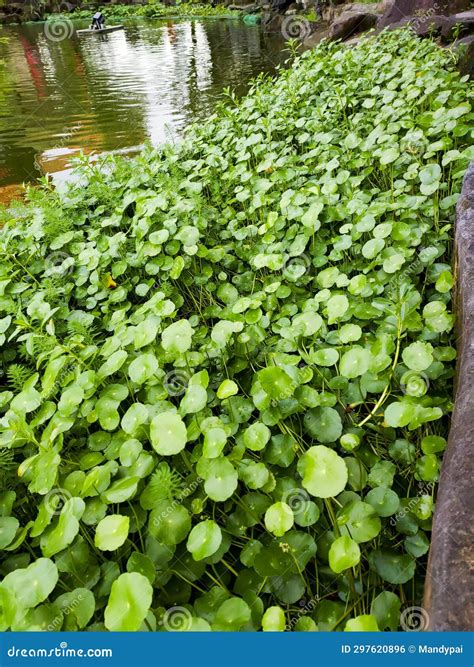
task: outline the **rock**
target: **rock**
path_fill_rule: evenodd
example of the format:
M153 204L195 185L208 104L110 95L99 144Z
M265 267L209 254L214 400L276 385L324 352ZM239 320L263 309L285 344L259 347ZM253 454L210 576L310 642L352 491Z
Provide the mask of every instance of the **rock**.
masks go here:
M470 79L474 79L474 35L465 37L456 42L455 47L459 57L458 64L458 68L462 75L469 75Z
M377 15L372 13L357 13L345 12L330 26L328 37L332 40L344 40L354 35L368 30L374 27L377 21Z
M451 16L444 16L438 15L418 17L419 16L411 16L389 26L388 29L393 30L409 25L416 34L421 37L440 36L443 42L447 43L453 41L456 37L466 35L474 30L474 11Z
M386 11L386 3L384 2L370 4L368 3L351 3L344 5L342 9L342 13L344 14L348 12L361 13L371 13L381 15Z
M18 22L18 15L12 14L7 14L3 12L1 13L0 14L0 24L5 24L5 25L14 23L13 24Z
M9 4L3 7L2 9L5 14L15 14L20 15L22 14L24 10L24 6L22 4L18 3L9 3Z
M445 15L452 15L470 9L470 0L392 0L386 11L378 23L378 27L383 28L389 25L400 22L410 16L420 17L424 16Z
M454 14L453 17L457 20L464 21L462 20L469 19L473 19L474 17L474 11L472 8L471 10L459 13Z
M450 40L456 37L461 36L461 37L474 31L474 10L463 12L448 17L442 29L442 36L446 39Z
M474 458L472 454L472 444L474 440L474 291L472 287L474 280L474 164L472 161L465 177L461 194L457 203L455 233L456 300L457 314L457 346L456 393L447 448L444 455L433 523L423 606L428 615L429 623L425 630L436 631L465 631L474 630L474 602L471 592L473 562L472 549L474 538L472 478L474 474Z
M324 39L328 37L328 27L319 25L303 42L303 47L305 50L314 48Z
M284 18L282 15L270 11L268 12L264 12L262 16L262 22L261 24L264 32L269 33L281 32L282 23Z

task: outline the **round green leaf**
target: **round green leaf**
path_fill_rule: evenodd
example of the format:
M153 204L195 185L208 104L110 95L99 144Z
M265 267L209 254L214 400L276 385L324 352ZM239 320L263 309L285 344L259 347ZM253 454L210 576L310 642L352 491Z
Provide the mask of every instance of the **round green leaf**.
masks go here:
M334 541L331 546L329 552L329 565L334 572L339 573L358 564L360 560L360 549L357 543L348 536L341 536Z
M403 402L393 402L386 408L384 416L385 422L388 426L394 427L403 427L408 425L414 418L416 413L415 408L411 403Z
M362 330L359 325L349 323L342 326L339 331L339 337L341 342L345 344L354 341L359 340L362 334Z
M180 404L180 413L182 417L188 414L193 414L199 412L205 408L207 401L207 392L205 388L196 384L190 384L187 389L185 394Z
M213 520L205 520L194 526L189 535L187 542L187 549L192 555L194 560L198 561L212 556L220 547L222 540L222 535L220 527Z
M55 587L58 580L58 569L54 562L48 558L40 558L27 567L17 569L6 575L1 585L12 593L18 606L26 609L34 607L46 600Z
M373 569L387 582L396 585L406 583L412 579L415 573L416 561L409 554L401 555L391 551L376 550L369 555L369 561Z
M127 434L134 435L142 425L148 421L148 411L146 406L140 403L133 403L124 415L121 422L121 427Z
M206 469L204 489L209 497L216 502L222 502L231 497L237 487L238 481L238 474L231 462L224 457L218 457L210 461Z
M390 591L382 591L373 601L370 608L371 615L375 617L378 626L381 631L386 630L397 631L400 623L400 611L401 605L399 597Z
M279 538L292 528L294 523L294 517L291 509L285 502L277 502L270 506L265 513L265 526L267 530Z
M398 510L400 503L398 495L391 489L381 486L373 489L367 494L366 498L367 502L371 505L379 516L384 517L390 516Z
M164 350L174 355L178 355L184 353L191 347L194 330L193 329L187 320L180 320L168 326L162 333L162 345Z
M285 630L286 625L286 621L284 612L282 608L278 606L274 606L267 608L262 618L262 628L264 632L272 631L276 631L281 632Z
M175 455L185 448L187 440L187 431L186 426L178 414L170 412L164 412L153 418L150 427L150 440L153 447L158 454L165 455Z
M109 515L102 519L97 526L94 541L95 546L102 551L111 551L117 549L124 544L128 536L130 520L128 516L114 515Z
M156 506L149 515L149 525L150 533L162 543L166 545L174 545L179 543L185 539L191 528L191 517L187 509L183 506L166 500L162 500Z
M319 442L326 443L334 442L342 435L342 422L339 414L335 409L328 407L316 407L306 412L304 419L304 425L306 432Z
M13 540L16 534L19 527L19 522L16 518L12 517L0 517L0 549L3 549L9 545Z
M270 439L271 435L270 429L262 423L256 422L246 429L243 435L243 440L246 447L253 451L259 451L265 448L266 445Z
M354 346L340 358L339 371L341 376L351 379L361 376L369 370L371 358L370 351L359 346Z
M343 507L338 514L338 523L349 531L350 536L358 543L366 542L371 540L378 535L381 529L381 522L373 507L370 504L359 501L354 501Z
M349 301L345 295L335 295L328 300L326 307L328 318L328 323L331 324L335 322L341 318L345 314L349 307Z
M264 391L273 399L279 401L289 397L293 395L295 387L295 383L283 369L276 367L272 367L266 368L258 372L257 377Z
M426 370L431 364L433 362L432 347L429 343L424 343L420 341L411 344L404 349L402 353L403 361L409 369L419 372Z
M344 461L335 451L321 445L312 447L305 452L301 457L298 462L297 468L299 473L303 478L302 483L304 487L311 495L322 498L334 497L343 491L348 481L348 472Z
M354 632L375 632L379 630L375 617L371 615L361 615L349 620L348 620L345 626L344 630Z
M104 625L110 632L133 632L139 630L150 608L153 595L153 589L148 579L142 574L134 572L122 574L113 582L109 599L104 614Z
M234 381L226 379L220 385L216 393L217 397L221 400L223 400L237 394L239 390L237 385Z
M207 458L214 458L219 457L225 447L227 440L227 435L225 429L218 427L206 429L203 446L203 456Z
M339 358L339 354L337 350L333 348L324 348L316 351L311 357L311 361L317 365L327 367L331 366L337 363Z
M156 357L151 353L147 353L139 356L133 360L128 369L128 374L133 383L139 384L143 384L155 374L159 366Z
M213 630L218 631L238 631L251 620L251 611L249 606L244 600L234 597L224 601L217 611L214 623L213 624Z

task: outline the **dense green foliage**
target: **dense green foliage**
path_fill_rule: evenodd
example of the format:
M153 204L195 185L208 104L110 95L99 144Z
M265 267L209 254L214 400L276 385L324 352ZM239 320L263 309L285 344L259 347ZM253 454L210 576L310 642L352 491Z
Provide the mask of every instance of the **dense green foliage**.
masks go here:
M455 356L451 296L454 281L450 260L454 208L471 152L472 120L469 88L450 65L449 54L402 31L367 40L351 50L331 43L304 54L274 80L259 80L241 102L230 94L206 123L192 128L182 143L150 151L131 161L110 157L98 164L83 163L79 182L61 194L46 186L31 193L31 201L1 233L0 314L2 377L0 435L1 495L1 629L232 630L398 629L401 608L420 601L436 486L452 403L452 381Z
M179 2L173 6L156 3L145 5L122 5L118 4L108 6L103 9L103 13L106 19L145 18L157 18L170 16L177 17L230 17L234 16L239 19L241 12L230 10L225 5L217 5L214 7L209 4L202 4L190 2ZM77 9L72 12L62 15L77 18L90 19L91 15L91 9ZM53 14L54 18L59 14Z

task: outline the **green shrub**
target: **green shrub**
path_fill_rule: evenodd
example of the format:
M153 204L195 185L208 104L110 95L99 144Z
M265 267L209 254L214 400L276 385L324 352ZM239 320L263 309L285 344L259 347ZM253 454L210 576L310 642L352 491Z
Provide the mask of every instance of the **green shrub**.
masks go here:
M472 117L468 86L451 67L448 54L406 32L395 32L348 49L331 43L305 54L275 79L261 78L240 102L230 92L207 123L192 128L181 143L146 152L132 161L109 157L97 164L82 162L77 183L61 194L47 186L30 192L31 201L1 232L0 292L3 381L0 428L2 584L1 629L232 630L398 629L401 604L415 604L421 596L436 485L451 410L455 343L453 335L451 241L455 204L471 153Z
M195 16L202 17L240 17L242 12L230 10L225 5L218 5L214 7L208 4L201 4L193 2L188 2L178 3L174 6L165 5L158 2L158 3L143 5L109 5L103 9L104 16L107 20L134 18L157 18L169 16L180 17L191 17ZM50 17L56 17L60 15L76 19L91 19L91 9L77 9L69 13L53 14Z

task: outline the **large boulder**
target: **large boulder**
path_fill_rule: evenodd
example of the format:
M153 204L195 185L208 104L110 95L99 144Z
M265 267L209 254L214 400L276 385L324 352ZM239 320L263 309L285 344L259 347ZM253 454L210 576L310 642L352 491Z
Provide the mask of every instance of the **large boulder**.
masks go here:
M285 17L280 14L270 11L264 11L262 16L262 20L261 24L264 32L269 33L274 33L281 32L282 28L282 23Z
M470 8L470 0L392 0L386 11L379 21L378 26L382 28L392 24L397 23L410 16L419 16L450 15L469 10Z
M373 13L369 12L362 13L358 12L344 12L331 26L328 35L329 39L334 40L344 40L356 34L369 30L375 26L377 22L377 15Z
M472 444L474 440L474 291L471 287L474 283L474 162L472 162L465 176L462 191L457 203L454 245L455 249L457 325L457 349L456 390L448 443L444 456L433 523L423 606L428 615L429 623L427 631L474 631L474 600L472 594L472 581L474 526L472 519L474 511L474 495L472 491L472 481L474 474L474 458L472 454Z
M420 37L426 37L433 36L440 37L443 42L448 43L457 37L462 37L474 31L474 10L450 16L435 15L429 16L413 16L407 17L396 23L391 24L388 28L392 30L408 26Z
M458 68L462 75L468 75L472 80L474 77L474 35L471 35L458 40L455 46L459 58L458 63Z
M350 3L343 6L341 14L344 14L348 12L371 13L379 15L383 15L387 8L387 2L371 3L362 3Z

